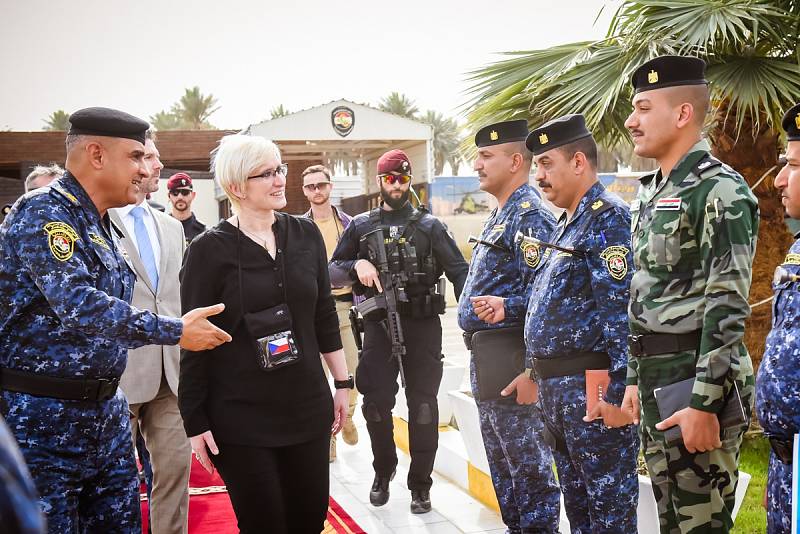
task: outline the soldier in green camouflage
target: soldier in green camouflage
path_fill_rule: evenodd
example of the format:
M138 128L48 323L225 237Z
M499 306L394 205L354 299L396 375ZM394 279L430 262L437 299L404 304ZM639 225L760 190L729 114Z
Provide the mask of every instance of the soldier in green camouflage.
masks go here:
M738 472L739 451L746 424L721 428L717 415L737 385L747 415L752 410L754 382L752 363L743 341L744 323L749 313L748 296L758 228L758 204L741 175L709 154L710 146L702 137L702 125L710 104L704 62L696 57L661 56L642 65L633 73L633 111L625 123L632 135L637 155L656 159L660 167L656 173L642 177L639 192L632 206L632 245L636 270L632 280L629 311L631 356L623 408L630 409L638 421L641 406L641 440L658 507L661 533L722 533L730 531ZM665 418L660 417L653 390L694 377L689 406ZM667 441L663 431L678 424L683 440Z

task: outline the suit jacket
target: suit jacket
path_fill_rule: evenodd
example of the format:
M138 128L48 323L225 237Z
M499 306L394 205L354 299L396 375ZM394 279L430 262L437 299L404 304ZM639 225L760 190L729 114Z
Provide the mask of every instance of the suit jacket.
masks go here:
M183 228L180 222L157 210L150 210L153 215L160 246L159 287L155 292L135 245L135 236L130 236L117 210L111 209L109 213L111 218L125 234L120 243L129 256L137 277L131 304L138 308L173 317L181 317L179 274L182 263L185 241ZM160 387L163 368L171 390L177 395L178 385L180 350L178 346L149 345L129 351L127 365L120 382L120 386L131 405L150 401L155 397Z

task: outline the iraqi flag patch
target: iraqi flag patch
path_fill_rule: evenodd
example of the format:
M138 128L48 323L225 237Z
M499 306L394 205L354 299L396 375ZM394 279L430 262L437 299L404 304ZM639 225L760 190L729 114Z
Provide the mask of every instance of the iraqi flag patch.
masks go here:
M678 197L668 197L657 200L655 208L656 211L676 211L681 209L681 199Z

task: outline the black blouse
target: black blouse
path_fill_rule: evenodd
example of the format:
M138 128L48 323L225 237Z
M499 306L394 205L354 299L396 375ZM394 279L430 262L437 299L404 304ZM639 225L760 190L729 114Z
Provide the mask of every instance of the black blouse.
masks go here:
M322 368L319 352L331 352L342 348L334 300L331 296L324 241L313 221L277 212L273 229L277 245L276 259L234 226L224 220L194 240L187 250L181 274L181 295L183 312L221 302L225 304L224 312L209 319L230 334L234 340L211 350L195 352L183 350L181 356L178 402L187 435L194 436L211 429L218 443L275 447L310 441L329 431L333 418L332 396ZM281 274L283 262L287 298L293 321L293 333L302 355L299 362L268 372L262 371L257 362L255 345L242 319L237 263L239 246L245 312L256 312L280 304L284 299Z

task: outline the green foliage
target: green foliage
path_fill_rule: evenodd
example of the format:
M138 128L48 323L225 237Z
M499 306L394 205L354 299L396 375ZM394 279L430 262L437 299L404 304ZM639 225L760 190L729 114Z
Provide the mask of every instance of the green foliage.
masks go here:
M763 434L752 436L746 436L742 445L740 459L740 470L749 473L752 477L743 502L736 519L732 534L749 534L766 532L766 512L762 505L767 479L767 473L770 448L769 443Z
M583 113L598 142L610 147L631 141L623 122L630 111L630 77L635 68L652 57L665 54L697 55L708 62L707 74L715 103L729 102L727 120L732 120L737 134L745 133L755 136L762 124L773 126L779 123L782 111L800 99L800 53L797 48L800 31L800 2L793 0L625 0L616 12L605 39L566 44L542 50L507 52L507 58L470 73L469 128L474 129L491 122L525 117L533 127L555 117L570 113Z
M380 110L395 114L407 118L414 119L419 111L413 100L404 95L397 92L392 92L391 94L381 100L378 106Z
M199 86L185 89L184 95L173 105L169 111L161 111L150 117L150 121L157 130L172 130L181 129L190 130L211 129L215 128L208 120L211 115L219 109L216 98L212 95L202 95Z
M270 110L270 115L271 119L275 119L289 115L290 111L283 106L283 104L278 105L280 106L275 107Z
M44 131L67 131L69 128L69 122L70 114L60 109L51 113L48 118L44 119L45 125L43 128Z
M457 173L460 162L460 156L458 152L458 148L461 141L459 127L455 119L449 118L445 118L442 113L431 110L429 110L419 119L424 123L428 124L432 127L433 131L434 167L434 175L442 175L445 162L450 162L454 173Z

